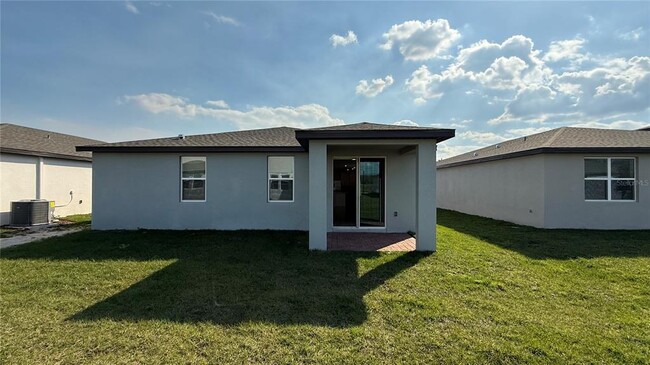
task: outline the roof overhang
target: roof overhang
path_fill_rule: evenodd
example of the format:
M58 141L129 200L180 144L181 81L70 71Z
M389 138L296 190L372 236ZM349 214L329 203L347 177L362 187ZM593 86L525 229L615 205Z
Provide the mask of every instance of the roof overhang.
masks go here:
M10 154L14 154L28 156L43 157L78 161L91 162L93 158L89 157L60 154L47 152L37 151L32 151L20 149L10 148L4 147L0 147L0 153ZM80 152L80 150L76 150Z
M455 137L455 129L424 129L420 130L413 129L409 130L296 130L296 138L303 147L308 148L308 140L364 140L373 139L377 140L388 139L434 139L437 143Z
M459 166L514 158L542 154L570 154L574 153L593 154L615 154L650 153L650 147L542 147L544 148L539 148L499 155L492 156L480 157L475 159L442 164L437 166L437 169L441 169Z
M258 152L305 152L304 148L300 146L291 147L291 146L212 146L109 146L105 146L98 145L94 146L77 146L76 151L104 152L127 153L235 153Z

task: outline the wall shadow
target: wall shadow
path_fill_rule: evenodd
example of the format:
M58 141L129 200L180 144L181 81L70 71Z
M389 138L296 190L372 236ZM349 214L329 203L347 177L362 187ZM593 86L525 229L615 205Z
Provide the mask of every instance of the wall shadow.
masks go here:
M306 324L335 327L360 326L367 318L367 310L362 298L369 292L419 262L426 254L413 252L381 255L375 252L310 252L307 247L307 236L305 232L250 231L228 232L193 231L188 232L152 231L120 232L98 232L88 231L32 244L30 248L3 251L3 259L94 260L136 260L176 259L175 262L127 288L71 316L67 320L80 321L106 319L131 321L144 320L166 320L178 322L207 322L230 325L246 322L268 322L282 324ZM360 276L358 270L358 259L378 258L381 264Z
M437 218L437 224L455 231L472 236L494 245L523 254L534 259L563 259L610 257L650 257L650 230L639 230L635 231L621 230L614 231L594 230L550 229L539 229L527 226L522 226L507 222L469 215L454 211L438 209Z

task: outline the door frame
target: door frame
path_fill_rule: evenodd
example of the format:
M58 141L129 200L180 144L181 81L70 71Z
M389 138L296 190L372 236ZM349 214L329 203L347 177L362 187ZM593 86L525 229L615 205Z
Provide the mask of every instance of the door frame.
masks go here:
M387 185L388 178L387 157L385 156L372 155L364 156L353 155L351 156L346 155L342 156L332 156L331 161L330 180L327 184L332 193L329 204L331 209L332 229L336 231L349 231L364 230L385 231L387 228L387 196L388 192ZM359 164L361 159L383 159L384 163L384 168L383 197L384 199L383 210L384 226L366 226L362 227L360 223L360 171ZM355 189L356 199L356 222L356 226L338 226L334 225L334 200L333 196L334 178L334 160L351 160L353 159L356 161L356 185Z

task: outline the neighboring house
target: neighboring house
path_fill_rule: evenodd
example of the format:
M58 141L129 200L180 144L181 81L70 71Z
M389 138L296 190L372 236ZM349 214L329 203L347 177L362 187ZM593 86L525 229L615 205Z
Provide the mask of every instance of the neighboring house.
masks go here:
M416 250L435 251L435 232L436 214L435 177L436 143L454 137L454 130L361 123L326 128L298 129L285 127L106 144L78 147L78 151L93 151L93 229L248 229L309 230L309 248L321 250L327 249L327 233L334 231L373 232L417 232Z
M0 128L0 225L11 224L11 202L24 199L44 199L56 202L55 216L90 213L92 205L92 170L91 153L75 151L75 145L103 143L100 141L11 124L1 123Z
M650 229L650 131L613 130L564 127L525 137L518 138L443 160L438 162L437 198L439 207L541 228L634 229Z

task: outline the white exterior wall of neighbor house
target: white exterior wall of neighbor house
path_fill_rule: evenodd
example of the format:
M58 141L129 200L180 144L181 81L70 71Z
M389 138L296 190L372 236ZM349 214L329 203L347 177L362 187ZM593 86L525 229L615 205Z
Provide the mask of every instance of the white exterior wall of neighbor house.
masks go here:
M544 227L544 198L545 192L544 179L544 156L540 155L531 156L477 163L437 169L437 197L438 207L475 215L508 221L519 224L540 227Z
M90 213L92 205L92 164L89 162L11 154L3 153L0 157L0 224L11 224L11 202L24 199L43 199L55 201L56 205L67 205L55 209L55 216L64 216ZM71 200L70 191L73 191L73 199Z
M93 157L93 179L95 186L93 205L93 229L221 229L225 230L254 229L308 230L308 155L304 153L103 153L94 152ZM294 202L268 202L267 156L295 156ZM206 202L180 202L180 156L206 156L207 162Z
M650 229L650 154L601 154L595 155L573 154L545 155L545 187L546 191L545 208L545 228L620 229ZM619 201L585 201L584 196L584 157L636 157L636 201L623 202Z

